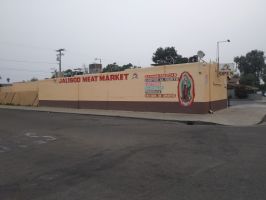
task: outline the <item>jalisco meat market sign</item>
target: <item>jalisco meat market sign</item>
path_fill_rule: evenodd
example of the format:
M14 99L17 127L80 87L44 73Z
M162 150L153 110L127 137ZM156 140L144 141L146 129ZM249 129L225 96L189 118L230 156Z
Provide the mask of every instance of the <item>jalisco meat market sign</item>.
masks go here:
M186 72L182 72L179 78L177 73L157 74L144 75L144 89L146 98L178 98L179 102L181 106L189 106L193 104L195 95L195 89L194 82L193 78L190 73ZM60 84L69 83L81 83L86 82L84 83L103 81L120 81L129 79L129 73L119 73L117 74L107 75L101 74L103 75L94 75L75 77L68 77L60 78L59 81ZM168 93L167 91L165 94L166 82L178 82L176 92ZM132 79L138 79L138 76L135 72L132 76Z
M59 81L60 85L62 83L72 83L89 82L107 81L128 80L128 78L129 74L115 74L111 75L97 75L91 76L73 77L68 77L60 78Z

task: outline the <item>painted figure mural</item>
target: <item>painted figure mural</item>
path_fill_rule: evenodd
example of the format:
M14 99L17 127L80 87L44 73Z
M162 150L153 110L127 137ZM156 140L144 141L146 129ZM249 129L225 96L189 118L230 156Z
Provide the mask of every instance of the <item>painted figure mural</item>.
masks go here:
M183 72L180 77L179 80L178 89L178 93L179 101L182 106L189 106L193 103L194 99L194 82L192 76L187 72Z
M184 78L181 83L182 97L181 97L183 101L188 102L191 98L191 92L190 94L191 87L191 83L187 76L188 75L184 75Z

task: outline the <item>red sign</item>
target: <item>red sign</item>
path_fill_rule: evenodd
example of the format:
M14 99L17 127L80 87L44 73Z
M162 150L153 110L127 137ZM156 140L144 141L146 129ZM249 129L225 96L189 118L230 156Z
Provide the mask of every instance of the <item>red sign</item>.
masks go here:
M92 75L88 76L72 77L68 77L60 78L59 81L60 85L62 83L72 83L89 82L106 81L113 81L128 80L128 75L130 74L114 74L110 75L106 74L101 74L103 75Z

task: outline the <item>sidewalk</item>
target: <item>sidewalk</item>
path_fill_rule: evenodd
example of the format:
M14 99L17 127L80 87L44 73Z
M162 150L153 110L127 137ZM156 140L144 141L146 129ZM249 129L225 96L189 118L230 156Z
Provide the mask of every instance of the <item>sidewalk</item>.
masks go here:
M51 112L60 113L67 113L89 115L107 116L118 117L122 117L144 119L148 119L161 120L182 122L191 123L210 123L223 125L238 126L246 126L257 125L262 121L266 114L266 104L253 103L255 104L248 104L233 106L223 110L215 112L214 114L184 114L166 113L144 112L125 111L109 110L104 110L82 109L59 108L49 107L34 107L16 106L12 106L0 105L0 109L28 110L29 111Z

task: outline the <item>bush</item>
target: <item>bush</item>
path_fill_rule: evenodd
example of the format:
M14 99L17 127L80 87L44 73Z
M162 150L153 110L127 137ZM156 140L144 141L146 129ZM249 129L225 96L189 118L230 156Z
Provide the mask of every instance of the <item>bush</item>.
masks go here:
M235 89L235 94L238 98L243 99L248 97L248 92L249 94L248 90L246 90L245 86L240 86L236 88Z

